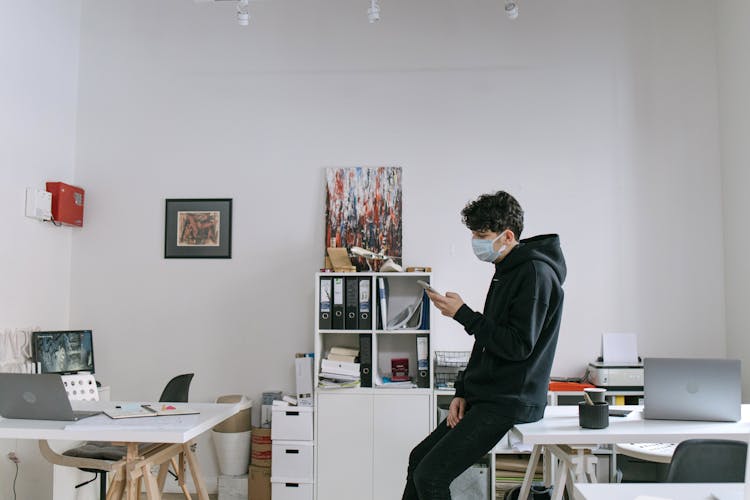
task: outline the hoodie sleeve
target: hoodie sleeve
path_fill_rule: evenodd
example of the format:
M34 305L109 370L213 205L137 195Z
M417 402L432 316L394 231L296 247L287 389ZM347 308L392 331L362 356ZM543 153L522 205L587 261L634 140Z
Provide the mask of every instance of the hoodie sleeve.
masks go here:
M463 379L464 371L462 370L457 373L457 375L454 384L455 393L455 397L459 397L463 398L465 394L464 387Z
M492 320L498 316L491 312L487 315L474 311L464 303L453 318L464 326L467 333L474 336L476 343L500 358L515 361L526 360L531 354L546 320L552 285L550 276L538 270L533 264L509 306L507 316Z

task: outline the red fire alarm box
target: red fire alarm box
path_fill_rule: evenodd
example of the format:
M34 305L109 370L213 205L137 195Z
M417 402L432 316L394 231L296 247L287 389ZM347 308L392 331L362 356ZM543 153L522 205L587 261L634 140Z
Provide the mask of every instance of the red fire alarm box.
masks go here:
M56 222L68 225L81 227L83 223L84 197L84 191L82 188L70 185L60 182L46 182L46 190L52 194L51 210L53 219Z

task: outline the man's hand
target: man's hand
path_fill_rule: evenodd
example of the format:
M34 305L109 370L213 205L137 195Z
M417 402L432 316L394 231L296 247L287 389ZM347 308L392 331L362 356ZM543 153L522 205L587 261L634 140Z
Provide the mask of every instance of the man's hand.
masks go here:
M433 303L441 312L444 316L453 317L464 302L458 293L448 292L444 296L440 294L426 291L427 295Z
M447 424L449 428L454 428L459 422L463 418L465 409L466 403L465 399L461 397L454 397L451 402L449 408L447 419Z

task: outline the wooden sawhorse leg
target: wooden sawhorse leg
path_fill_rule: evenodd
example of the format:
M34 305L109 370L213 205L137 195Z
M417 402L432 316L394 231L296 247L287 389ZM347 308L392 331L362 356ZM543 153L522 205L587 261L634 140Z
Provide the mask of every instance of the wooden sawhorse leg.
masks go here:
M527 500L530 493L533 480L542 450L542 445L534 445L532 451L527 467L521 489L518 496L518 500Z
M115 471L112 476L106 496L106 500L118 500L122 498L124 492L125 484L125 467L123 466Z
M186 460L187 464L190 469L194 484L196 488L197 494L199 500L209 500L207 491L199 464L193 448L193 441L189 441L189 442L182 444L182 454Z

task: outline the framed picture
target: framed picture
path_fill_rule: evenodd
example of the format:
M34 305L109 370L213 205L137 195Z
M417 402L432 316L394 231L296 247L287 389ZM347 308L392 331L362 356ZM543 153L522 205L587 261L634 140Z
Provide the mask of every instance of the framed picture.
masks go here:
M231 258L231 243L232 199L166 199L165 222L165 237L164 258Z

